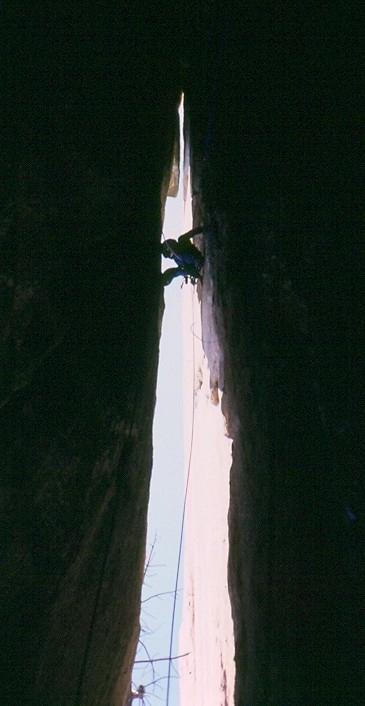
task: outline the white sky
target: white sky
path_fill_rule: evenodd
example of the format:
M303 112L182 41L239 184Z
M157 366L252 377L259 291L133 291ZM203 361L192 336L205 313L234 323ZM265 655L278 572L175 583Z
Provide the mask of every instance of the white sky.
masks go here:
M164 658L169 656L171 625L183 506L183 484L184 462L183 433L183 357L182 334L182 295L181 286L184 278L176 278L164 290L165 302L160 349L153 443L154 451L148 520L147 557L155 541L150 567L147 572L142 593L141 638L151 658ZM155 677L160 678L168 673L168 661L155 663L155 676L149 664L136 664L133 674L134 689L140 684L146 685L146 706L158 706L166 701L167 679L162 679L154 685L147 686ZM179 236L184 230L184 221L191 219L191 205L185 204L190 213L184 213L182 186L183 180L181 175L179 194L177 198L168 197L166 207L163 230L166 238ZM178 638L182 607L182 591L177 599L172 657L178 654ZM179 706L179 685L177 677L170 681L169 706ZM141 644L135 660L149 658ZM162 270L174 263L163 259ZM151 598L163 592L172 592L168 595ZM180 577L180 588L183 574L181 566ZM180 152L183 155L183 145Z
M179 706L181 700L184 706L220 706L223 697L227 704L233 704L234 682L234 649L233 628L227 578L229 481L231 461L231 440L227 438L225 422L220 406L221 392L216 390L217 398L212 397L212 375L219 378L221 351L211 315L212 293L207 279L200 302L193 287L181 277L172 281L165 289L165 308L160 345L159 368L154 426L154 452L148 521L147 556L154 543L154 548L142 591L141 640L136 659L165 660L147 664L136 664L133 676L135 690L141 683L145 688L145 706ZM175 238L192 227L191 198L188 182L185 205L183 201L183 177L178 199L168 198L165 211L164 236ZM168 703L167 696L171 627L184 502L185 484L190 476L185 543L187 555L179 572L179 590L185 577L184 621L180 630L183 613L183 591L178 592L171 657L185 653L185 658L172 662ZM207 358L202 347L203 327L209 352ZM175 669L180 663L182 676L181 687ZM171 260L162 258L163 270L172 265ZM133 706L144 706L135 701Z

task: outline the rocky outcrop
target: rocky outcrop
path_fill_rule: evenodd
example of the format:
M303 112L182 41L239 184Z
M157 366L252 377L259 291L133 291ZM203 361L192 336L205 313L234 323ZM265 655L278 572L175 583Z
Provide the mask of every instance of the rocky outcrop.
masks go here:
M211 19L204 75L197 66L198 91L192 78L186 102L189 109L196 216L204 216L206 249L214 286L215 313L225 355L225 391L234 446L231 484L229 573L236 639L236 705L249 706L350 703L361 704L364 691L361 642L364 635L363 513L364 505L361 453L364 420L359 397L359 384L364 372L361 350L361 314L364 299L362 250L359 236L363 213L360 185L360 81L357 58L360 45L356 9L343 3L337 16L325 5L282 6L270 3L255 3L227 12L218 6Z
M130 671L137 642L151 456L151 440L162 299L158 246L161 229L161 187L167 183L174 142L179 83L171 42L154 45L167 20L146 7L145 17L110 3L107 11L81 3L60 3L52 9L37 1L28 10L7 2L1 7L6 30L3 66L8 66L3 99L5 126L1 151L5 176L1 188L1 401L0 417L1 513L4 562L1 577L1 674L0 701L3 706L109 705L125 703L130 685ZM151 22L157 19L153 40L147 29L149 12Z
M362 438L363 414L359 391L363 376L362 331L363 272L359 237L363 216L360 174L360 21L356 3L336 3L336 13L324 3L229 3L186 3L181 11L176 3L98 3L75 2L22 4L5 0L2 4L3 129L0 239L1 349L0 416L1 510L5 565L1 577L1 706L107 706L125 703L138 631L139 596L142 572L161 301L158 248L161 222L161 185L166 192L175 131L175 111L181 85L185 91L194 178L193 197L196 221L205 223L205 245L214 288L212 302L225 350L225 398L234 445L230 518L230 586L235 624L237 706L361 704L364 690L362 660L364 627Z

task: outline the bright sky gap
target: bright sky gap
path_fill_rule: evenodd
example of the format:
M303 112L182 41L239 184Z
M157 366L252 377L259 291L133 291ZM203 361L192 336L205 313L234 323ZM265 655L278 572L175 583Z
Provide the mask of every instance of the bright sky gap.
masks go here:
M154 422L154 455L148 521L147 554L147 569L142 593L141 632L132 685L136 699L141 700L143 706L188 706L233 706L235 673L233 627L227 579L229 483L231 460L231 441L221 407L223 391L223 357L212 309L213 293L208 261L205 266L203 288L184 284L183 278L174 279L165 289L165 308L161 336L156 408ZM190 174L184 181L184 165L180 164L180 191L177 198L168 198L163 229L165 238L175 238L192 228ZM183 109L180 105L180 155L184 154L182 134ZM171 260L163 260L162 269L172 266Z
M182 304L181 279L175 279L164 291L165 303L160 344L159 364L153 436L153 465L148 518L147 553L149 561L142 592L141 630L140 643L135 660L169 658L171 624L183 503L184 440L183 435L183 361L182 338ZM168 660L152 664L136 664L133 674L133 690L142 684L146 687L145 702L147 706L157 706L164 701L167 687ZM189 216L191 220L191 205L183 202L183 179L181 178L177 198L167 198L163 231L166 237L176 238L183 232L186 219L185 208L190 210ZM173 647L173 656L178 654L178 637L182 608L182 594L179 590L177 598ZM176 671L172 668L170 684L170 703L174 706L178 704L179 685ZM183 158L183 102L179 108L180 124L180 157ZM167 260L162 263L163 270L172 264Z

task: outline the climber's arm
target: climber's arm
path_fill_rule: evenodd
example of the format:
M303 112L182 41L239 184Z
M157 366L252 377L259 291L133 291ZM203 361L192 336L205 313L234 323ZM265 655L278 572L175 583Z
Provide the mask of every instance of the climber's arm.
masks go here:
M203 230L201 226L199 226L183 234L178 238L178 242L181 244L187 244L194 236L199 234L203 232Z

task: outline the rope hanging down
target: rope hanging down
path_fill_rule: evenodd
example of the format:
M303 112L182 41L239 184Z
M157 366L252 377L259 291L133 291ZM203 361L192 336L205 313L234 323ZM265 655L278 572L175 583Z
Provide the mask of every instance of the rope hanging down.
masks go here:
M178 586L181 561L183 538L186 510L188 489L189 485L191 466L193 444L194 428L195 406L194 402L195 388L195 344L194 337L192 337L192 347L193 360L192 367L193 371L192 402L192 417L190 443L189 457L187 470L182 517L180 534L179 547L174 595L171 625L169 653L169 659L167 679L166 706L169 706L172 657L173 642L175 621ZM194 291L191 292L191 299L194 295ZM193 320L193 327L195 322Z

